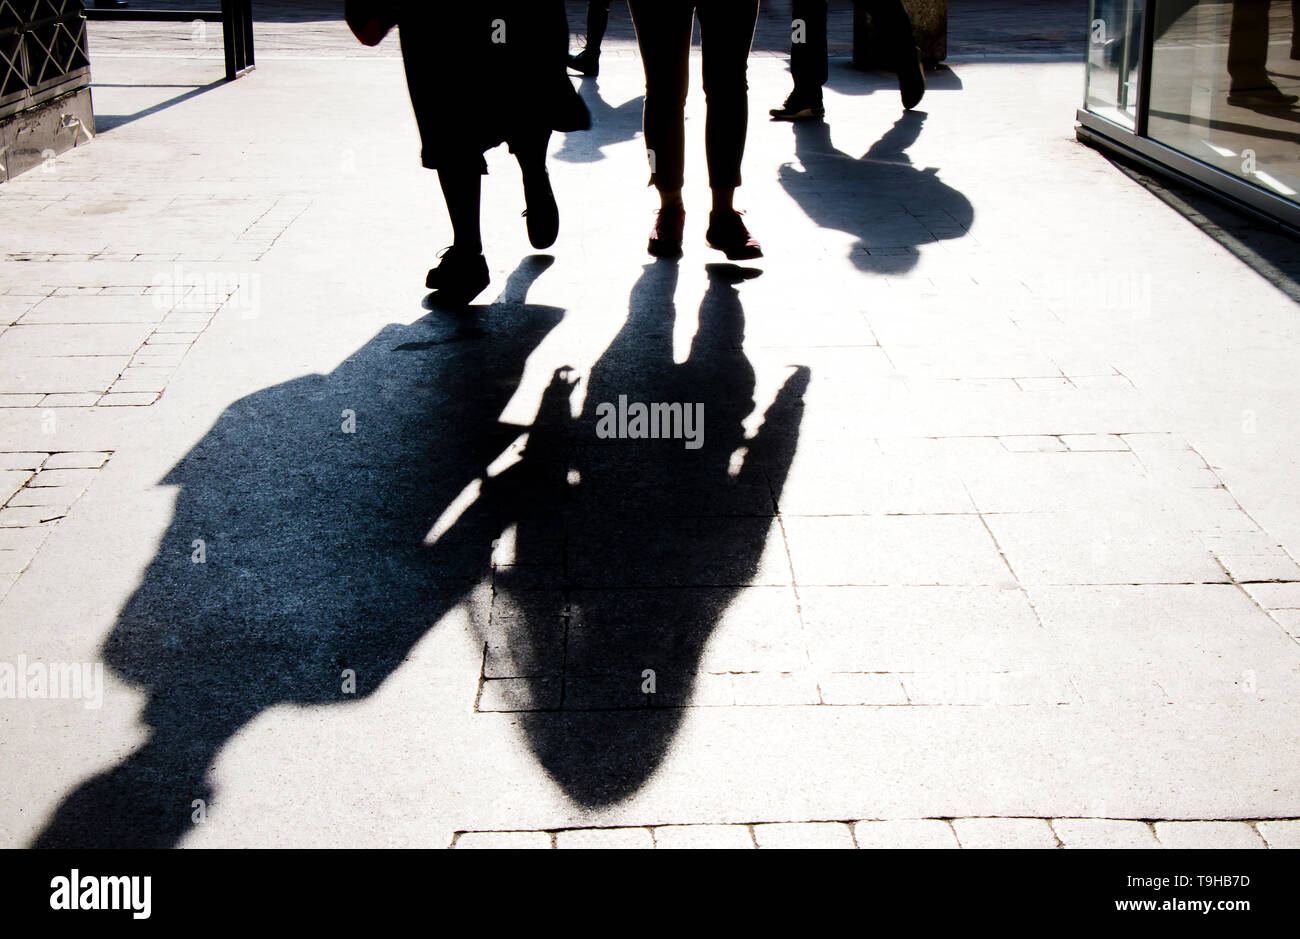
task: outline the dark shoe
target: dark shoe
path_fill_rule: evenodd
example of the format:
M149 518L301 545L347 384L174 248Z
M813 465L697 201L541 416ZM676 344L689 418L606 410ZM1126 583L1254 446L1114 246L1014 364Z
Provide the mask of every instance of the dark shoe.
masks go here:
M558 235L559 225L558 208L550 182L548 173L544 169L525 177L524 188L526 208L523 214L525 218L530 242L534 248L545 249L554 244Z
M734 210L721 212L711 211L709 224L706 234L706 240L709 246L723 252L729 260L744 260L760 258L763 254L760 244L752 235L744 224L740 213Z
M824 118L825 113L821 97L802 96L796 91L789 95L783 105L779 108L770 109L769 113L773 120L784 121L792 121L815 120Z
M898 70L899 88L903 106L905 110L911 110L919 104L925 94L926 86L924 67L919 49L915 49L915 57L908 56Z
M1257 88L1235 89L1230 91L1227 100L1229 104L1254 109L1265 109L1288 108L1300 100L1300 96L1284 93L1271 81Z
M599 56L585 50L580 53L568 56L568 68L587 77L596 78L599 74Z
M489 285L490 277L484 256L451 246L442 253L439 265L428 272L426 279L426 288L438 291L439 300L455 306L467 305Z
M684 208L662 208L657 212L655 222L648 243L648 253L655 257L672 259L681 257L684 226Z

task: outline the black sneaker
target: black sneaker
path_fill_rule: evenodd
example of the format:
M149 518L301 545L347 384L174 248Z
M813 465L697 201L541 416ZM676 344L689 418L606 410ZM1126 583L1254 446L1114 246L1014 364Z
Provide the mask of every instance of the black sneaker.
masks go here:
M525 218L530 242L534 248L545 249L554 244L558 235L559 225L558 209L547 171L543 169L538 172L528 174L524 180L524 188L526 208L523 214Z
M589 50L584 49L581 53L569 55L568 60L568 68L587 77L596 78L599 74L599 56L591 54Z
M428 272L426 279L426 288L437 291L439 301L453 306L463 306L469 303L489 285L490 277L484 256L452 246L441 253L439 265Z
M773 120L784 121L791 121L816 120L824 118L825 113L821 97L801 96L797 91L790 94L783 105L779 108L770 109L769 113Z
M910 110L916 107L922 99L926 90L926 83L924 66L919 49L915 49L915 57L909 56L905 57L897 72L901 99L905 110Z
M706 240L709 246L724 253L729 260L747 260L761 258L763 254L760 244L747 229L738 211L731 210L721 212L711 211L709 225L706 231Z

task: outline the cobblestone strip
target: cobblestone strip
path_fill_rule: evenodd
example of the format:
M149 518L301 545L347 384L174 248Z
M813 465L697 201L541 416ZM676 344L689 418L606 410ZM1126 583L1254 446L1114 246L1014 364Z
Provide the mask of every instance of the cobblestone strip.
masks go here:
M777 822L558 829L535 831L457 831L448 847L459 848L773 848L944 849L1017 848L1037 849L1078 848L1300 848L1300 820L1151 820L1090 818L976 817L841 821Z

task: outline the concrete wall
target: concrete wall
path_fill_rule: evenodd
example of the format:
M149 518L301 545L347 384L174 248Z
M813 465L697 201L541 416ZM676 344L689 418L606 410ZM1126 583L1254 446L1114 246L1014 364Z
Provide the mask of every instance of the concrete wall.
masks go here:
M66 93L27 110L19 112L0 122L0 182L8 181L19 174L39 166L50 159L93 138L94 128L91 89L87 86Z

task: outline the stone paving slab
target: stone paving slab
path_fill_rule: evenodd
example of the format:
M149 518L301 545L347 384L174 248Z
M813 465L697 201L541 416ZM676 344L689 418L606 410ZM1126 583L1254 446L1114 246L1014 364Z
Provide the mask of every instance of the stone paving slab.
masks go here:
M1162 822L1155 825L1156 837L1166 846L1178 848L1222 849L1256 849L1269 847L1254 826L1228 822L1196 821L1192 822Z
M1300 821L1294 820L1281 820L1277 821L1264 821L1256 823L1255 827L1270 848L1300 848Z
M108 452L63 451L48 453L0 453L0 466L11 467L0 471L0 576L0 600L20 575L28 567L59 520L67 514L111 456Z

